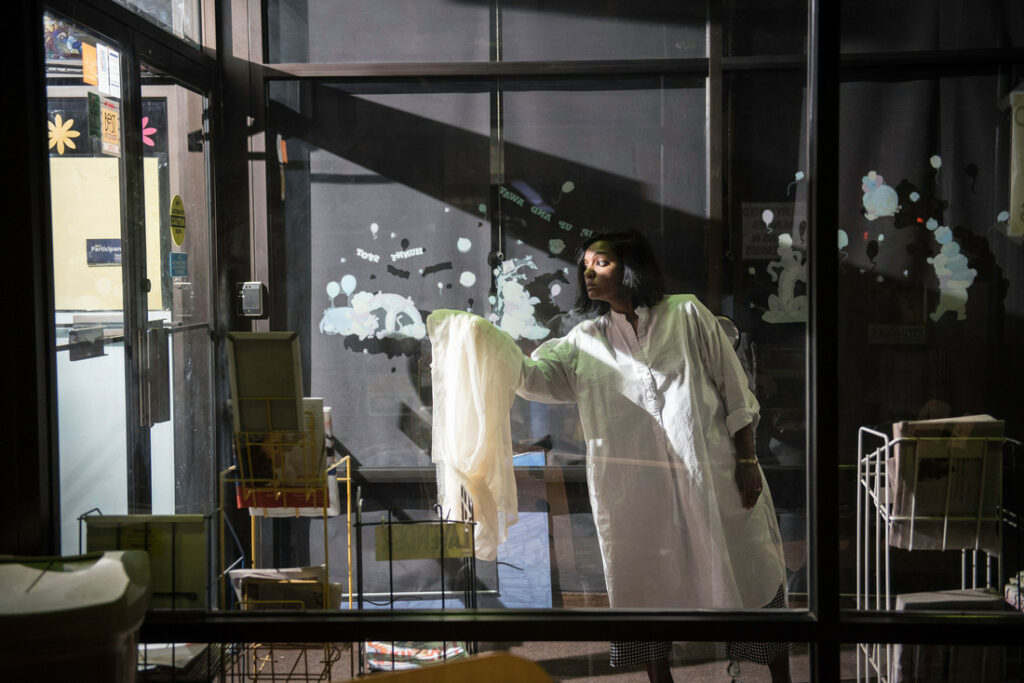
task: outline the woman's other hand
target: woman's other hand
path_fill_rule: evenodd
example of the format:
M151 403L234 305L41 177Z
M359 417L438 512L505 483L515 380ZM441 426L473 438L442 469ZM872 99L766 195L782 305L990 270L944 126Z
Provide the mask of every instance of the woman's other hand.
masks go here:
M756 503L761 494L763 484L760 470L754 449L753 426L749 423L734 434L734 440L737 457L736 461L735 478L740 491L742 505L746 509L751 509Z
M763 485L760 470L756 462L751 463L740 463L736 465L735 474L735 478L740 492L742 505L746 509L751 509L757 502L761 494Z

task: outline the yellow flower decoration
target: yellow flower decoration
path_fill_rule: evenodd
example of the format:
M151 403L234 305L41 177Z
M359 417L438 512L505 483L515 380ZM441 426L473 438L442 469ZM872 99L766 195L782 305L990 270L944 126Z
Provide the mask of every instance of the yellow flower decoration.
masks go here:
M71 149L77 149L72 139L79 136L80 132L70 129L74 123L74 119L68 119L66 122L62 121L61 114L57 114L55 118L55 122L48 122L49 132L49 144L48 148L51 149L56 146L59 155L63 155L65 146Z

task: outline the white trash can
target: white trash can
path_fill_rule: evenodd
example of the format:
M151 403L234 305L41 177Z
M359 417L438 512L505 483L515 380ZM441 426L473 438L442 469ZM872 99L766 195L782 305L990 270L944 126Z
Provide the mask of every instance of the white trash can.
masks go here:
M148 554L143 551L126 549L73 557L0 557L0 681L75 681L81 683L126 683L136 680L137 636L148 606L150 574Z

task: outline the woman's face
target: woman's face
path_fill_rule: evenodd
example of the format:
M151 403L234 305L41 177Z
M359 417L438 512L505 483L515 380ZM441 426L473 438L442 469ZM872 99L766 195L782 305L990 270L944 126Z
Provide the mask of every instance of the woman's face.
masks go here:
M606 302L615 306L621 303L624 296L624 291L622 283L623 275L622 265L617 254L608 242L601 240L592 244L586 251L582 262L584 283L586 287L588 297L593 300Z

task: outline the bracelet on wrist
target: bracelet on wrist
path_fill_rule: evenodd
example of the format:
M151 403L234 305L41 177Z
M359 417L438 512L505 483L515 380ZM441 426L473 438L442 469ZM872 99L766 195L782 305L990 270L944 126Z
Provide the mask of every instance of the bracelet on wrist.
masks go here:
M742 465L754 465L758 464L758 459L754 458L740 458L736 460L737 464Z

